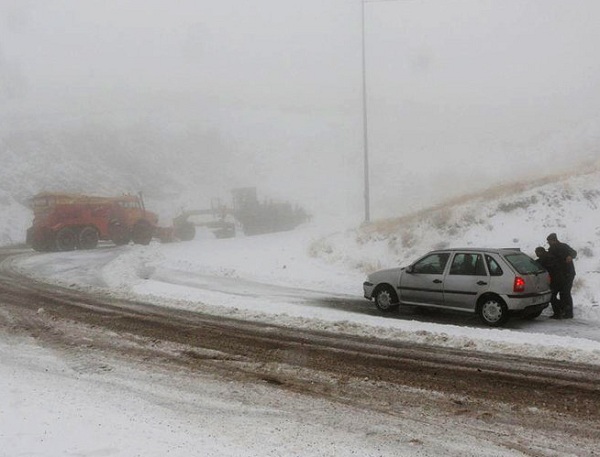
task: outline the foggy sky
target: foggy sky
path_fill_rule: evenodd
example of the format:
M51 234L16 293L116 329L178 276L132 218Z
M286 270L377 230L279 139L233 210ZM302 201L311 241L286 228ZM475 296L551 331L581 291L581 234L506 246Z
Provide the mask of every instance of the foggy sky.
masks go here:
M286 188L290 194L317 202L324 193L351 213L360 215L362 204L361 2L356 0L214 0L114 0L0 0L0 114L5 124L65 116L86 117L108 112L113 117L159 115L175 124L191 119L216 130L251 163L252 177L237 173L238 184L249 184L258 176L267 189ZM366 62L371 190L376 216L413 208L452 194L518 177L548 173L581 159L597 157L600 134L600 61L598 57L600 2L593 0L401 0L365 3Z

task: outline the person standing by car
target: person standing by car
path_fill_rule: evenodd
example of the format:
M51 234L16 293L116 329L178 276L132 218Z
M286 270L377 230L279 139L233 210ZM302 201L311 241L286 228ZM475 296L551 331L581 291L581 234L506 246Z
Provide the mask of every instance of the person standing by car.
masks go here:
M558 294L564 280L564 276L559 269L557 265L557 261L543 246L538 246L535 250L537 261L550 273L550 285L552 293L551 300L551 305L553 312L551 319L561 319L563 314L562 304L558 298Z
M549 245L548 253L556 259L557 270L558 274L563 276L558 292L562 310L561 318L573 319L573 303L571 293L572 286L576 274L573 261L578 253L567 244L559 241L557 237L556 233L552 233L547 236L547 241Z

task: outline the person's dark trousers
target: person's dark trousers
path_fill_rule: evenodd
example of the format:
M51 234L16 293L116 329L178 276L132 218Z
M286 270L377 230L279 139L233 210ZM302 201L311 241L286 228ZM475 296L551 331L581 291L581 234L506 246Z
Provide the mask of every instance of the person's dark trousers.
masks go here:
M560 300L558 298L558 294L560 290L557 286L552 286L551 305L553 311L553 315L552 317L556 319L562 317L563 313L562 304Z
M561 286L559 292L562 311L562 318L573 318L573 303L571 293L574 277L567 277Z

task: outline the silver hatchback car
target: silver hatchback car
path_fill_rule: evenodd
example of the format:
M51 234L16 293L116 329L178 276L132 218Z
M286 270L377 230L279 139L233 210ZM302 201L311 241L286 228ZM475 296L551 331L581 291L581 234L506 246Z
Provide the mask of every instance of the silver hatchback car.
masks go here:
M549 273L537 262L517 248L498 249L482 248L463 248L438 250L430 252L407 267L380 270L370 274L363 285L365 298L372 300L381 311L389 311L401 305L413 305L477 313L485 324L496 327L505 324L511 314L518 314L531 319L538 317L549 304L551 297Z

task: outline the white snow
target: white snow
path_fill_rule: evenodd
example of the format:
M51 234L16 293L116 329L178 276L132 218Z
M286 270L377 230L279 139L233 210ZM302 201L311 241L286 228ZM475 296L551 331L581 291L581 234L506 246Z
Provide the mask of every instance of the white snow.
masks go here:
M517 456L522 454L490 442L474 433L448 428L432 419L424 430L423 421L392 417L331 403L326 404L310 398L283 392L265 385L247 385L219 382L199 374L182 377L158 369L150 372L108 361L67 360L28 341L2 337L0 341L0 443L0 457L26 456L147 457L180 456L233 457L257 456L397 456L399 451L403 456Z

